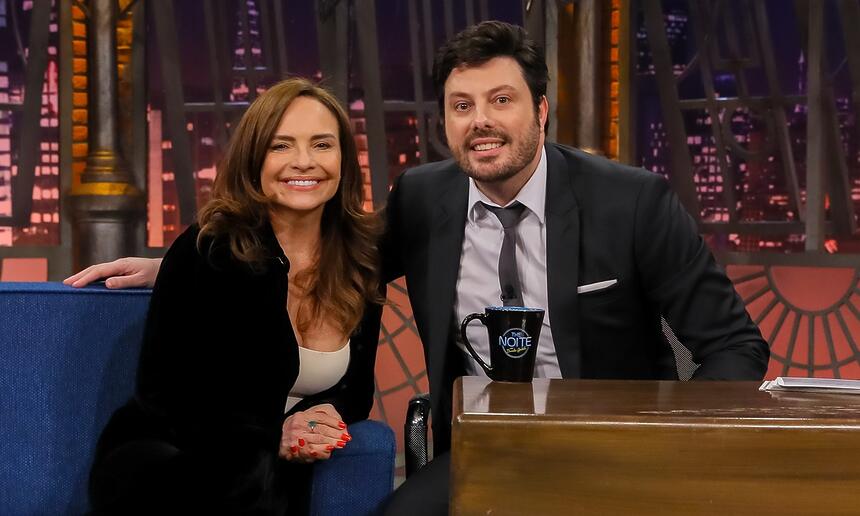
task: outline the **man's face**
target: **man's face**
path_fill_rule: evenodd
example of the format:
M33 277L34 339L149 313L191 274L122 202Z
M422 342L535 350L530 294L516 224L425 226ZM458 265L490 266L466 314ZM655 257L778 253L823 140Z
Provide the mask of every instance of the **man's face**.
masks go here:
M511 57L496 57L480 65L455 68L445 82L444 96L445 131L450 150L462 170L476 180L488 183L503 181L521 173L536 158L543 143L543 127L546 120L547 108L546 99L542 100L536 114L532 97L519 64Z

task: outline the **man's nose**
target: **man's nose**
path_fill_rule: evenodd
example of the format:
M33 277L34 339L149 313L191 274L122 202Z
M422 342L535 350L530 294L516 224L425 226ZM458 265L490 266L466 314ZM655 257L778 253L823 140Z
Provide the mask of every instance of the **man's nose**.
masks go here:
M491 117L486 108L476 106L474 114L475 113L472 123L473 128L476 129L492 127L494 126L494 121Z

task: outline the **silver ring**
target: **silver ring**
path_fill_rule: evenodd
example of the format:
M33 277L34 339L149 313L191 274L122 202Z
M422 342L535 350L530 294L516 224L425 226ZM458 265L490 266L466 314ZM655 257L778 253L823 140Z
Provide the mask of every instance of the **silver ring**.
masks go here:
M307 424L309 428L310 432L314 432L314 430L317 425L317 421L313 420L309 420Z

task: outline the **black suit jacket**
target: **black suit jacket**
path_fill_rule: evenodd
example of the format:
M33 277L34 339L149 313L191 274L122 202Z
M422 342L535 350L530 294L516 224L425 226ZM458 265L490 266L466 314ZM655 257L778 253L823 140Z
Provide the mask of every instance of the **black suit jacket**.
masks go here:
M561 373L566 378L677 379L674 355L661 331L661 314L699 365L694 379L761 379L766 370L770 350L724 272L717 266L692 220L662 176L623 165L561 145L547 144L546 232L547 251L548 314ZM434 421L435 450L444 451L450 447L451 392L452 380L464 372L463 354L455 347L453 311L467 211L468 179L452 160L417 167L402 174L394 185L387 206L387 227L383 250L387 280L405 275L414 315L425 352ZM612 279L619 281L609 289L577 295L577 286Z

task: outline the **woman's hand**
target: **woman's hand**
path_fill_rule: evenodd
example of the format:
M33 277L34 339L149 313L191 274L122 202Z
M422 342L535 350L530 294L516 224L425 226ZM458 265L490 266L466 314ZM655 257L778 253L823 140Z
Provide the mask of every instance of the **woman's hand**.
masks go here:
M279 456L287 460L308 463L329 458L334 450L344 447L351 439L345 424L339 414L331 404L316 405L308 410L294 413L285 420L282 426L282 433Z

